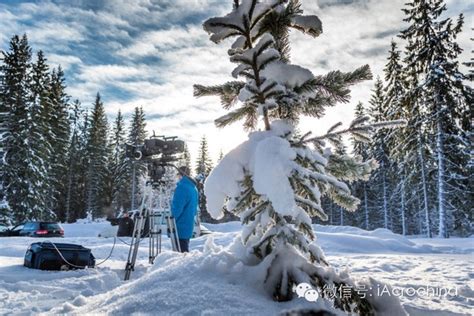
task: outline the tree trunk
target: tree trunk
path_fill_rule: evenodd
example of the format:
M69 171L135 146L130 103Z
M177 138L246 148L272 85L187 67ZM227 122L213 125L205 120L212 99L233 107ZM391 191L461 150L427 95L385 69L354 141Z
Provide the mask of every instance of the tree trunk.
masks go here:
M406 226L405 207L405 177L403 174L401 185L401 217L402 225L402 235L406 235Z
M439 226L438 237L443 238L448 238L448 234L446 226L446 220L445 197L445 178L444 161L443 138L443 132L442 125L439 118L437 124L437 134L436 145L438 165L438 196L437 194L438 202L439 222Z
M344 211L342 207L340 207L340 225L343 226L344 224L344 213L343 213Z
M422 146L422 142L420 132L418 135L418 142L419 156L421 168L422 184L424 203L425 223L425 227L427 235L430 239L432 237L430 223L429 211L428 206L428 201L427 188L425 170L425 164Z
M368 209L367 192L367 188L364 182L364 202L365 220L365 229L368 230L369 228L369 216Z
M330 225L333 225L334 221L333 220L334 213L333 215L334 212L333 211L333 206L331 202L329 203L330 211Z
M387 229L388 229L388 211L387 192L386 184L385 171L385 166L383 162L382 163L382 171L383 191L383 202L384 222L384 228Z

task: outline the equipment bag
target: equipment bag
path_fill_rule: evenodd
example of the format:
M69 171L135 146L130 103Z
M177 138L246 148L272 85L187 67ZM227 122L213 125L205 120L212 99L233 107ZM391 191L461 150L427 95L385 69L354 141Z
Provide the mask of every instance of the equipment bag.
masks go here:
M42 242L37 242L30 245L25 255L24 262L24 266L35 269L46 270L58 270L81 269L85 268L86 266L92 268L95 266L95 259L91 252L91 250L80 245L62 243Z

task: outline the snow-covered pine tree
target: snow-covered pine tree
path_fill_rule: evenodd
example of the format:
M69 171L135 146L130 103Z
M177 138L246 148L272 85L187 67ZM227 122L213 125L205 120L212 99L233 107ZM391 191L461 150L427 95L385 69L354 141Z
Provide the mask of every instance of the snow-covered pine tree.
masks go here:
M134 113L133 113L129 130L128 140L128 144L136 146L143 144L145 139L147 135L146 129L146 121L144 112L142 107L135 107ZM128 159L130 166L130 174L129 178L131 182L130 191L131 189L131 210L135 209L137 206L136 201L139 194L138 185L139 178L145 175L146 169L146 165L142 162Z
M3 54L1 69L3 81L0 93L2 108L10 113L7 125L7 133L3 136L5 155L4 153L3 175L2 182L5 194L5 198L10 208L14 211L13 218L16 223L30 219L39 219L46 220L54 218L54 214L47 208L46 201L47 196L44 190L47 171L41 157L44 153L33 139L41 139L41 127L37 121L33 121L32 110L35 104L32 99L31 87L32 83L31 62L31 51L26 34L21 37L15 35L10 42L10 51L1 53Z
M103 215L104 202L104 191L106 184L105 182L107 174L107 158L108 154L107 145L107 137L108 125L103 103L99 93L97 93L90 119L88 134L87 150L88 158L87 185L87 200L86 209L89 218L97 218Z
M317 16L304 16L299 1L275 0L271 1L235 0L232 12L222 17L211 18L204 23L204 29L211 34L211 40L218 43L227 38L236 38L229 52L230 60L238 65L231 74L236 78L243 77L246 81L232 81L219 86L207 87L195 84L195 96L218 95L226 109L237 108L215 121L219 128L243 119L246 129L255 129L261 116L264 130L250 133L249 139L227 154L213 170L205 182L208 211L216 218L222 217L224 204L229 211L239 215L245 227L240 238L248 250L247 263L259 264L266 268L265 286L275 299L280 301L292 299L292 286L301 282L308 282L321 289L325 286L354 285L352 280L336 273L325 260L322 251L315 243L311 243L315 236L311 226L311 217L319 217L326 220L327 216L321 205L321 196L330 196L338 205L355 211L359 200L352 196L348 187L343 181L352 181L368 177L375 164L346 156L338 156L325 149L325 141L339 145L342 135L349 133L367 139L372 129L367 123L368 117L357 118L344 130L338 123L324 135L311 137L309 133L298 136L294 129L301 115L321 118L326 108L349 99L351 85L371 77L369 66L364 66L350 73L334 71L326 75L315 76L307 69L289 63L289 29L293 28L315 37L322 32L321 22ZM333 299L334 306L345 311L363 314L373 314L373 306L353 290L351 297L337 297Z
M355 212L358 208L354 209L349 212L347 212L345 208L341 206L334 203L329 197L328 202L333 204L333 216L337 210L338 216L333 217L337 217L337 221L334 222L340 226L357 226L357 216ZM334 156L340 157L341 160L349 160L352 158L348 155L347 148L344 142L337 142L331 150ZM354 193L353 186L351 186L351 193L354 197L358 197ZM355 185L356 181L353 181ZM355 118L360 118L359 116ZM336 220L336 218L333 219Z
M50 124L51 113L49 105L48 97L51 81L47 61L42 51L38 51L36 62L32 64L31 73L30 92L31 98L28 112L30 124L30 128L29 135L32 137L27 141L35 154L36 158L34 163L37 170L36 178L38 190L40 193L39 203L44 203L43 207L48 215L44 216L40 214L39 218L51 219L56 217L48 212L53 211L52 205L48 204L50 193L50 179L49 175L50 169L49 159L52 151L52 147L48 137L52 132Z
M363 213L358 217L362 219L359 221L359 227L364 227L367 231L370 227L371 222L369 214L369 189L365 181L362 180L355 183L353 187L354 195L358 197L362 202L359 206L359 213ZM369 147L367 141L363 141L355 137L351 137L351 141L353 148L353 153L355 156L359 156L365 161L369 159ZM355 112L355 117L362 117L366 116L366 111L362 102L360 102L356 105Z
M201 175L205 178L211 172L212 168L213 167L208 148L208 144L206 136L202 136L199 147L198 157L196 163L196 167L195 169L196 175Z
M11 110L11 105L8 101L5 94L8 90L7 85L7 76L5 73L7 69L3 64L3 60L5 56L5 52L1 51L0 54L0 71L0 221L5 225L11 225L13 220L13 216L6 199L5 189L7 184L4 177L5 167L5 157L7 149L6 143L8 138L11 137L10 130L10 123L12 114Z
M405 169L413 168L412 162L406 161L409 155L405 155L405 151L403 147L405 140L405 133L403 129L396 129L385 132L384 140L388 152L392 170L389 173L389 177L392 187L390 195L394 205L393 210L401 216L393 216L392 220L399 225L395 231L400 232L404 235L407 233L407 203L406 190L407 174L411 173ZM406 119L407 112L404 100L406 93L407 85L403 71L403 66L401 63L401 51L398 50L396 42L392 40L387 63L384 69L386 85L384 89L385 101L384 99L385 116L384 120L393 120Z
M192 170L191 165L191 155L189 151L189 149L186 143L185 142L184 151L182 156L181 165L182 165L186 167L190 170Z
M124 119L119 109L114 123L110 141L111 147L111 155L108 168L111 175L111 194L112 210L115 212L128 208L130 204L130 181L129 177L130 173L129 169L130 165L125 155L125 150L126 136Z
M196 173L197 184L199 195L199 203L200 217L202 221L207 222L212 222L212 218L207 210L206 201L206 197L204 193L204 183L207 177L211 171L213 167L208 148L208 144L207 139L205 135L203 135L200 142L196 163L195 173Z
M5 190L3 184L3 176L5 161L5 142L9 133L9 128L10 112L8 107L3 101L2 93L5 85L5 77L3 73L2 68L0 68L0 163L0 220L3 224L8 226L12 224L11 220L12 216L9 209L5 194ZM0 62L2 59L0 55Z
M60 65L58 68L52 70L48 99L51 111L49 126L50 131L50 142L52 150L49 158L50 170L50 180L49 184L50 190L50 203L52 209L64 220L64 215L67 186L67 170L66 157L70 139L70 112L69 97L65 92L66 87L64 73Z
M379 164L379 168L372 174L371 181L371 188L374 192L375 200L378 206L381 220L379 226L389 229L391 222L389 201L391 188L389 179L392 169L392 165L389 156L389 152L388 145L386 141L387 131L385 130L377 130L372 140L370 149L371 155ZM381 122L386 121L386 115L385 98L383 90L383 83L381 79L377 78L374 85L373 94L369 102L370 104L369 112L373 122Z
M80 129L81 119L84 112L79 101L76 99L72 105L72 111L69 119L71 127L71 135L66 157L67 172L66 179L67 179L64 216L64 221L68 222L72 222L76 219L73 213L73 197L77 196L79 192L80 184L78 180L82 172L80 163L82 159L80 148Z
M405 49L405 57L403 61L405 65L403 74L406 84L406 92L403 101L407 124L400 132L399 147L398 155L403 156L403 160L408 168L406 181L409 185L413 203L415 204L420 222L419 232L425 234L429 237L432 237L432 232L431 205L430 201L432 190L432 182L428 175L430 172L433 164L432 151L428 143L427 130L424 126L426 119L426 113L423 103L422 96L418 90L419 80L419 66L417 65L415 55L411 54L415 47L422 44L415 41L413 30L409 28L401 32L399 37L407 41ZM404 22L410 22L408 17ZM398 154L394 151L394 158ZM409 12L404 10L405 14Z
M89 137L90 117L86 109L83 114L81 112L77 135L77 147L78 159L74 161L74 165L73 170L75 171L76 179L76 184L73 188L73 192L71 195L71 221L75 221L76 219L85 218L87 214L87 189L89 165L88 143Z
M402 36L409 41L409 54L407 58L418 77L420 84L416 88L422 97L424 107L427 114L425 125L433 152L436 165L436 197L438 213L438 236L449 237L453 211L468 213L472 211L472 203L466 207L467 187L468 183L467 165L470 158L465 149L469 142L465 137L466 133L461 129L461 122L469 107L464 93L465 89L463 82L465 76L459 72L457 59L461 49L455 41L457 34L461 31L463 23L462 14L455 23L451 18L440 19L441 14L446 10L446 6L442 0L413 0L404 11L407 16L406 21L410 23L409 27L402 32Z

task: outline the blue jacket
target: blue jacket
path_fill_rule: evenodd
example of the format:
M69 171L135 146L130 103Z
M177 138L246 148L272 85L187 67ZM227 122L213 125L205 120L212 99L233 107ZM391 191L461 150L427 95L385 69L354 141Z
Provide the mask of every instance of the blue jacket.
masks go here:
M198 191L193 181L186 176L183 176L181 180L177 184L172 201L171 213L175 218L179 239L190 239L192 236L194 228L194 219L197 212L198 202Z

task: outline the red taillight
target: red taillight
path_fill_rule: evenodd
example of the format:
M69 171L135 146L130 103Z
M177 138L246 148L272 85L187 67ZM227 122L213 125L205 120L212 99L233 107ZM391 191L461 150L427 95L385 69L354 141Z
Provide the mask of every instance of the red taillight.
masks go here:
M64 230L62 228L60 231L61 236L62 235L64 235Z
M36 233L38 235L44 235L48 234L48 230L37 230Z

